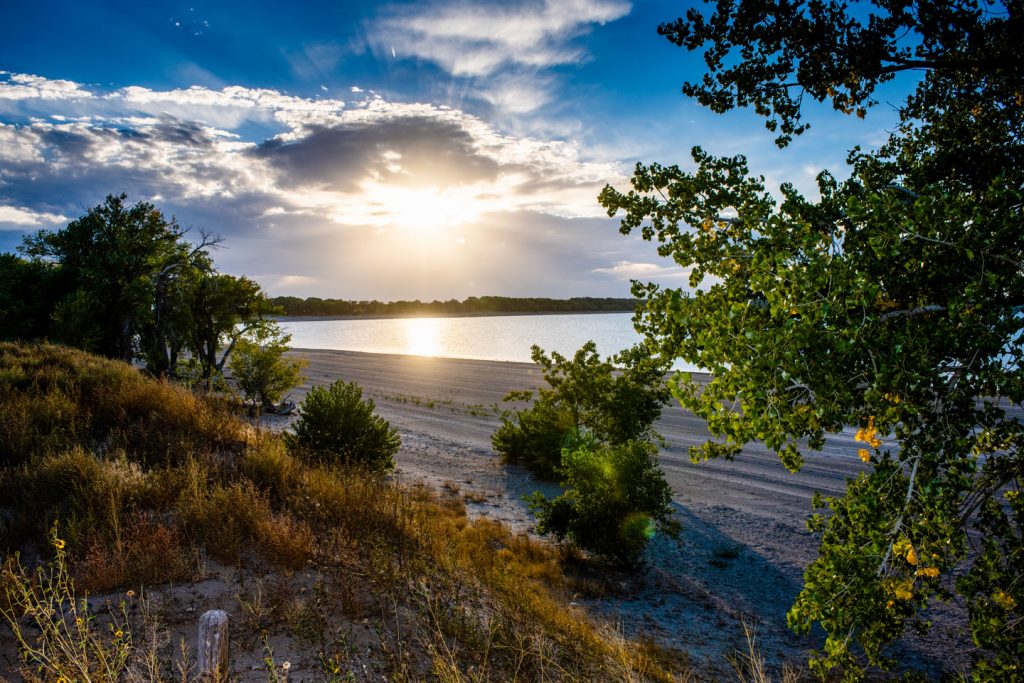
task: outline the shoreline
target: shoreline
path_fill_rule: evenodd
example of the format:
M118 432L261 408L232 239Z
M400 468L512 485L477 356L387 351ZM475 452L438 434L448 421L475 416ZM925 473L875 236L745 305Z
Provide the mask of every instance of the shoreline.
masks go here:
M729 653L744 646L742 622L758 624L758 642L770 665L805 659L807 649L821 644L793 634L786 624L786 614L801 587L803 570L817 555L817 538L806 529L813 494L842 495L847 480L863 472L852 428L829 437L822 452L806 453L803 470L791 474L763 444L750 444L731 461L691 462L687 449L710 438L704 421L670 403L655 426L666 441L659 451L659 463L669 484L683 532L679 540L657 537L645 555L649 572L606 597L581 600L582 604L620 623L626 633L652 638L666 645L685 641L695 664L728 675L721 667ZM480 360L303 348L289 351L289 355L308 359L304 382L290 397L298 403L311 386L342 380L356 382L376 405L376 412L398 430L403 444L396 458L395 480L461 492L470 513L506 523L516 530L532 532L534 519L522 497L538 489L550 496L560 489L555 483L539 481L517 465L505 463L493 452L490 439L501 420L494 410L510 390L535 388L544 383L540 368L529 362ZM899 649L904 661L917 661L925 671L957 665L934 629L929 637L908 639ZM276 418L270 428L283 429L296 417Z
M527 312L481 312L447 313L437 314L433 313L383 314L353 315L306 315L294 316L280 315L268 316L269 319L280 322L342 321L355 320L385 320L420 319L425 318L434 319L496 317L546 316L557 315L585 315L634 314L635 310L622 310L620 311L549 311Z

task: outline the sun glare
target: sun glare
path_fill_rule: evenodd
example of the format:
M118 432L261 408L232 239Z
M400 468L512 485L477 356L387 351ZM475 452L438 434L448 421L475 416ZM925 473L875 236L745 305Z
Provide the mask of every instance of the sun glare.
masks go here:
M408 353L421 356L438 356L441 351L441 326L439 320L434 318L412 318L403 321Z
M457 226L477 220L485 209L476 189L471 187L439 187L409 188L392 185L371 184L363 187L365 206L371 217L371 223L379 225L388 225L411 230L432 232L443 228Z

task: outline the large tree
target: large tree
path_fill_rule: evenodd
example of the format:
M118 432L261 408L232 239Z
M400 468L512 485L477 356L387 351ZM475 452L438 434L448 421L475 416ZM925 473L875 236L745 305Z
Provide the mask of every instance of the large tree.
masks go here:
M811 664L820 675L838 666L849 679L862 675L864 663L887 666L886 646L912 625L927 627L924 610L932 600L959 593L969 607L977 678L1018 679L1024 657L1024 502L1018 494L1024 468L1020 406L1024 396L1021 337L1024 326L1024 93L1021 2L877 1L854 8L837 1L756 2L723 0L707 13L695 9L658 30L688 50L703 49L708 74L683 90L717 112L751 105L784 145L808 128L800 115L804 97L829 102L839 111L866 116L877 86L901 71L915 70L922 77L900 108L900 125L875 153L852 150L847 181L823 172L818 179L819 198L805 198L790 184L771 195L741 157L718 158L695 148L696 170L638 164L629 193L606 187L600 199L611 215L623 211L621 232L636 230L691 274L689 291L634 284L634 294L649 300L637 323L657 349L713 371L706 388L679 374L672 389L683 406L704 417L716 438L692 451L693 458L731 456L752 440L764 441L792 469L800 468L802 449L822 447L826 434L856 426L865 472L847 485L845 496L815 502L825 513L810 520L821 539L819 557L806 571L804 588L789 615L791 625L802 632L819 623L828 639Z
M124 194L108 196L104 202L58 231L42 231L26 238L23 250L29 255L59 263L60 278L71 297L80 290L90 294L94 318L102 334L97 350L105 355L131 361L136 351L135 338L151 318L159 273L181 256L183 232L174 220L169 221L151 204L143 202L128 207Z
M108 196L104 202L58 231L41 231L26 238L21 250L35 260L27 263L12 257L0 264L0 300L20 290L54 292L47 298L37 294L33 320L50 318L49 332L58 340L123 360L143 359L153 375L176 376L181 355L187 351L199 369L200 378L209 389L214 376L223 372L224 364L240 338L267 327L266 314L276 312L256 283L246 278L218 273L209 252L220 240L203 231L193 243L173 218L169 220L154 205L142 201L129 207L123 194Z

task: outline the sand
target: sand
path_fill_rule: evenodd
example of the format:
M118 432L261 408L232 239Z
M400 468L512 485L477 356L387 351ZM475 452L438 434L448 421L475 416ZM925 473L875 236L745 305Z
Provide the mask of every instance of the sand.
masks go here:
M647 569L642 574L617 576L607 596L579 598L596 613L613 619L626 634L647 636L688 653L693 664L710 675L729 674L728 654L743 647L742 622L756 627L759 643L770 664L805 662L808 649L820 645L820 639L796 637L786 626L785 614L800 589L803 568L816 556L817 540L804 527L814 490L827 495L842 494L846 480L862 471L851 429L830 439L822 453L810 453L801 472L789 473L774 454L758 444L748 447L733 461L690 463L687 448L708 438L703 421L670 405L656 427L667 441L660 457L684 530L680 540L656 538L647 554ZM309 361L305 383L291 394L298 403L311 386L328 384L338 379L357 382L402 436L403 446L397 458L396 478L464 492L471 512L501 519L520 530L531 531L533 520L521 496L537 489L554 494L558 486L535 480L518 466L503 464L491 449L490 436L501 421L493 409L510 390L534 388L544 380L534 364L420 357L297 348L293 353ZM896 653L902 660L932 674L964 663L950 659L949 637L961 640L959 619L939 613L940 625L927 640L912 639ZM289 420L271 417L274 427L285 428Z

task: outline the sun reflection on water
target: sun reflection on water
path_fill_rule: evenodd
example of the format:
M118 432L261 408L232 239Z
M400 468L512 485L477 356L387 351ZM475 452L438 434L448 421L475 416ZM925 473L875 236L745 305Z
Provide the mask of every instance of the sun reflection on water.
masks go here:
M408 354L424 356L437 356L441 354L441 327L440 320L435 318L411 318L403 321L405 341Z

